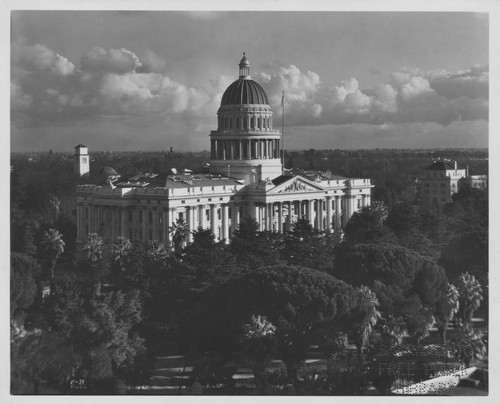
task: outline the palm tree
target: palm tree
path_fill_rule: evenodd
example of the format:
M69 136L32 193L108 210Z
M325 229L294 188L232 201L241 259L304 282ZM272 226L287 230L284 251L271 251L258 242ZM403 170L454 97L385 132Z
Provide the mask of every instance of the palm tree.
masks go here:
M90 267L91 272L94 279L95 289L95 294L100 295L102 283L102 277L104 276L105 270L103 263L104 245L103 238L96 233L89 233L87 240L83 248L85 255L86 260Z
M128 238L122 237L117 237L115 241L112 246L112 252L113 260L118 262L121 270L124 271L125 269L125 263L132 249L132 244Z
M274 336L277 328L264 316L258 315L252 315L250 323L244 325L245 331L243 338L246 350L252 361L252 369L256 386L259 393L264 393L265 387L265 369L268 361L273 350L274 340Z
M97 262L103 258L103 249L104 245L102 237L95 233L89 233L85 244L83 247L83 251L85 252L87 260L93 263Z
M57 221L59 216L60 208L60 204L61 204L60 200L57 196L53 196L55 197L50 198L49 202L52 210L54 214L54 221Z
M457 283L457 288L459 295L459 311L460 319L462 323L471 325L474 312L479 308L483 299L482 288L480 284L474 276L466 272L466 273L461 274Z
M436 322L437 326L440 336L441 344L446 344L446 330L450 321L452 321L459 309L459 293L457 289L453 284L449 283L447 291L446 299L444 299L442 303L439 303L438 310L438 315L436 315Z
M64 251L65 244L59 231L51 228L43 234L42 239L40 245L42 251L46 256L50 266L50 289L52 293L52 290L55 266L60 256Z
M169 231L172 236L175 251L178 253L180 249L186 241L189 234L189 229L187 223L182 219L177 219L175 223L173 222L169 229Z
M151 241L148 241L146 248L146 254L149 259L153 262L157 262L155 263L161 262L166 258L168 257L168 252L163 243L159 241L155 240Z
M395 345L401 345L403 337L407 335L407 328L406 323L403 318L399 315L394 315L389 313L382 318L383 322L382 329L383 333L391 339L391 343Z
M360 357L363 349L366 345L373 328L381 317L381 314L378 309L379 303L376 294L370 290L367 286L363 285L357 289L359 297L359 308L361 311L362 316L359 322L356 323L354 333L354 341Z

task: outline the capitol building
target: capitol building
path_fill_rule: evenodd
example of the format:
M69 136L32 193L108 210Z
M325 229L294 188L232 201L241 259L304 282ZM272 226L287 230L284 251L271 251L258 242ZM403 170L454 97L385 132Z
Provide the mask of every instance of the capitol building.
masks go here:
M315 230L337 232L345 225L354 212L370 204L371 185L370 179L346 178L327 172L284 169L282 162L282 133L273 127L273 113L266 93L258 83L251 79L249 61L244 55L239 64L239 77L224 92L218 112L218 126L210 134L210 147L211 155L209 173L198 174L185 169L162 178L154 173L143 173L124 179L112 170L107 173L107 181L100 185L79 185L77 189L77 243L82 246L89 233L96 232L111 241L120 236L135 240L157 240L170 245L172 237L170 227L179 220L184 221L190 230L188 242L192 241L192 232L200 228L212 230L216 240L228 242L242 219L247 217L255 220L261 231L285 232L291 230L293 223L300 218L308 220ZM80 144L75 149L75 170L80 176L89 171L88 147Z

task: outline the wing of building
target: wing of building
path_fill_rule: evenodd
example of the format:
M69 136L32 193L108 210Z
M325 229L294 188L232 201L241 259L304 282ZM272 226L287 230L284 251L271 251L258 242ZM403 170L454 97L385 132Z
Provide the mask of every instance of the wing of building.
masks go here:
M370 204L371 184L369 179L345 178L326 172L295 170L284 170L280 159L281 143L281 132L273 128L273 115L267 95L261 86L250 78L250 63L244 55L239 64L239 78L228 87L223 95L218 113L218 128L210 133L211 151L210 170L208 174L194 174L189 171L173 174L164 179L151 172L123 180L114 172L104 185L80 185L77 189L77 243L83 243L89 233L96 232L111 240L119 236L145 241L156 240L166 243L171 241L170 226L179 219L183 220L190 230L189 241L193 240L191 232L199 228L210 228L217 240L229 241L243 217L249 217L256 220L261 231L284 232L291 229L293 223L299 218L306 218L318 231L339 231L346 223L354 212Z
M434 208L438 209L451 202L451 197L463 187L470 187L484 190L488 188L488 175L476 175L470 176L468 172L468 165L466 169L458 167L457 161L445 160L434 161L434 162L428 166L420 173L418 181L419 183L419 200L421 204L429 208Z

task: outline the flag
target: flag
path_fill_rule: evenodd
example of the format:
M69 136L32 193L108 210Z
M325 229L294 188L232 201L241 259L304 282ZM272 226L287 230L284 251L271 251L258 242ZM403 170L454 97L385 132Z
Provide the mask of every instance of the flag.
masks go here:
M282 108L284 105L284 91L282 93L281 104Z

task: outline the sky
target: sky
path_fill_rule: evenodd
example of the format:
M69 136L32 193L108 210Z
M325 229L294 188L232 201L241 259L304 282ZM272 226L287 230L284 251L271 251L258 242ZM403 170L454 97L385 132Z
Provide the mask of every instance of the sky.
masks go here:
M251 65L251 76L265 89L274 112L274 127L281 130L281 93L285 91L285 142L288 149L425 148L488 148L489 94L489 15L484 12L392 12L228 11L222 12L182 11L42 11L12 10L11 15L10 126L12 151L72 151L75 145L83 143L92 151L168 150L195 151L209 148L209 132L216 129L217 113L222 95L229 84L238 78L238 63L245 51Z

